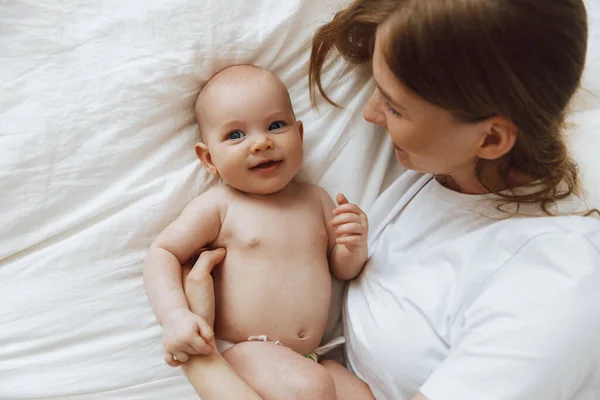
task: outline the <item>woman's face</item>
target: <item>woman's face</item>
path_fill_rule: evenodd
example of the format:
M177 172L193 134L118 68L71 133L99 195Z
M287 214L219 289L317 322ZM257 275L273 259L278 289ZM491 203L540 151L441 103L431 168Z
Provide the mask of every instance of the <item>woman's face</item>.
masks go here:
M485 127L478 123L464 123L456 121L448 112L421 99L403 86L385 62L380 46L380 40L377 39L372 63L374 80L378 86L363 110L366 121L385 127L388 131L395 146L396 159L406 168L425 173L451 175L472 171L477 160L476 151L485 138Z

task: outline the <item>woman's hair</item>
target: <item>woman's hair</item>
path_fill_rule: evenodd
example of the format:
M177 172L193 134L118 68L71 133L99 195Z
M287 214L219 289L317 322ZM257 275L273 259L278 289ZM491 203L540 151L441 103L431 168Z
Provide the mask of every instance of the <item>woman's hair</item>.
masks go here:
M395 75L404 86L426 101L448 111L459 121L474 122L498 115L506 117L516 125L518 133L515 145L504 158L504 178L508 181L509 171L517 171L533 178L539 191L525 195L496 193L509 203L539 203L547 214L551 204L572 194L578 187L577 165L569 156L564 135L566 111L572 97L580 85L587 49L587 15L583 0L355 0L351 5L336 14L332 21L320 28L314 36L309 71L311 98L315 103L315 88L331 103L336 105L326 94L321 82L321 69L334 47L350 62L358 64L371 62L377 28L384 58ZM482 159L475 168L482 185L492 192L481 176Z

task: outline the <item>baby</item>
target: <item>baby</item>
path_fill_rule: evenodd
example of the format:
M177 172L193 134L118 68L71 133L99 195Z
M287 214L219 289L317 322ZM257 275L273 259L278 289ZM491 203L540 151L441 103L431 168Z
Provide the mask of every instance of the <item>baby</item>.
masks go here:
M367 259L367 217L361 209L338 194L338 207L323 189L313 184L299 182L295 179L303 160L303 127L301 121L296 121L287 89L275 75L255 66L241 65L225 69L210 79L199 95L195 109L202 141L195 145L196 154L208 172L221 178L223 184L212 188L191 201L179 217L156 238L145 261L144 278L149 299L159 322L163 325L165 357L168 364L174 366L186 361L190 355L211 352L212 322L189 311L182 287L182 266L203 249L225 248L226 254L222 263L213 270L215 303L214 333L218 350L224 352L242 341L257 340L274 343L316 360L327 324L331 293L331 274L342 280L352 279L360 273Z

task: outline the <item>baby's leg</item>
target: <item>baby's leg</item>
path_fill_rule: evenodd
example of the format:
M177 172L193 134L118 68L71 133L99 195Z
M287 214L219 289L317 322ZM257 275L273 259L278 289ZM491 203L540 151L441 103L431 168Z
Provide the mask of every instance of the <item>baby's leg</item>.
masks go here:
M300 355L289 349L273 343L265 342L241 342L223 353L224 357L240 376L265 400L297 399L336 400L334 381L328 371L317 363Z
M350 399L355 400L375 400L375 399L368 385L347 369L335 361L329 360L325 360L320 363L330 374L332 376L335 383L337 399L340 400L346 400Z

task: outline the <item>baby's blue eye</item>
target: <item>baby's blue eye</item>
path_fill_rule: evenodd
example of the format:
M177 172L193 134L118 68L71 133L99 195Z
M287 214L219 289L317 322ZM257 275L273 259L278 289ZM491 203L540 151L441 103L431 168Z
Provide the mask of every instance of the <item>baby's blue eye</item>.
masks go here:
M285 126L286 126L285 122L281 121L277 121L270 124L268 129L269 131L276 130L283 128Z
M245 134L239 131L233 131L229 133L227 137L228 140L238 140L244 137L245 135Z

